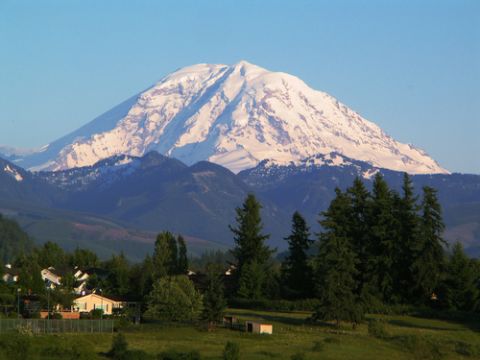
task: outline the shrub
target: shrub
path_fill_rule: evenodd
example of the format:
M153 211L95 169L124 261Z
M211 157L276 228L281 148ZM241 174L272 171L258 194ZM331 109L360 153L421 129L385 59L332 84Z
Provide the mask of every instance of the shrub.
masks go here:
M101 309L94 309L90 311L90 318L93 319L98 319L102 318L103 310Z
M368 331L369 335L373 336L380 339L384 339L388 338L388 334L385 327L385 323L383 321L376 319L371 319L368 324Z
M122 360L127 359L128 349L128 344L123 333L119 333L113 338L112 342L112 346L109 352L108 353L109 357L116 360Z
M60 320L64 318L63 317L60 313L56 312L50 314L50 319Z
M313 346L312 349L313 352L318 352L323 351L324 347L324 343L320 342L321 341L316 341Z
M226 360L239 360L240 358L240 348L238 344L230 341L226 343L223 353L223 359Z

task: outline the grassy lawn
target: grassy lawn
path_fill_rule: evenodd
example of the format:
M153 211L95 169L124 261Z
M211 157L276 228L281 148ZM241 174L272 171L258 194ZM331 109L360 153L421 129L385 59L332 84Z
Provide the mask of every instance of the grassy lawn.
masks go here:
M228 313L237 316L241 319L257 319L273 324L273 335L255 335L227 329L218 329L212 333L189 326L178 326L170 327L147 324L123 330L130 348L143 350L152 356L166 350L173 349L184 351L197 349L205 359L219 359L226 342L233 341L240 345L242 359L290 359L294 353L304 353L306 359L433 359L437 358L452 359L480 358L480 332L471 324L402 316L370 316L383 320L388 337L380 339L368 334L368 324L362 324L354 330L348 326L338 330L326 324L322 325L306 324L304 320L310 315L306 313L283 313L232 309ZM30 337L30 359L57 359L71 358L106 359L100 355L110 349L112 334L66 334L62 335L48 335ZM51 345L70 347L74 342L80 351L89 351L86 357L63 356L55 353L55 348Z

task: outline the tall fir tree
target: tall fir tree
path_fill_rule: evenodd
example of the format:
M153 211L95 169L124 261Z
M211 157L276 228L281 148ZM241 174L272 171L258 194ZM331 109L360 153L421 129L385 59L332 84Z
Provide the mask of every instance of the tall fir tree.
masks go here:
M419 208L417 203L418 199L414 192L414 188L410 176L406 173L404 173L402 189L402 196L399 202L397 211L400 229L399 240L396 244L396 251L397 255L395 265L397 277L395 285L397 293L402 302L409 302L412 300L411 285L414 281L414 275L412 271L416 245L418 240L420 219L418 214Z
M383 178L381 174L377 174L374 180L371 200L369 204L368 216L369 228L368 251L370 255L370 259L368 267L368 274L372 283L372 287L381 301L386 302L394 302L394 287L395 271L396 241L398 241L398 223L394 211L395 197Z
M317 261L316 274L317 288L320 303L313 316L316 320L334 320L338 326L341 320L356 323L362 318L362 311L356 291L358 286L356 282L357 276L356 259L349 233L348 225L351 219L351 204L348 196L336 188L336 197L331 203L327 211L323 212L323 218L320 222L323 231L320 235L320 246Z
M243 285L243 293L258 293L255 289L261 279L259 271L253 271L260 267L263 272L267 272L272 252L272 250L264 243L270 236L262 234L263 225L260 214L261 206L253 194L249 194L241 207L236 209L236 217L237 227L229 226L234 235L235 247L232 251L236 261L236 269L234 276L237 292L240 288L241 281ZM249 277L254 276L258 276L257 281L250 281L242 280L242 276L248 276ZM259 285L262 289L264 284ZM252 289L247 288L252 285ZM246 264L249 267L245 268Z
M287 237L289 253L283 262L281 270L282 274L282 279L287 297L302 298L306 298L312 296L313 292L313 288L312 269L309 263L309 257L308 252L313 242L310 238L310 233L306 221L299 212L295 212L292 217L292 229L291 234Z
M438 285L445 270L445 259L443 247L446 244L442 237L443 232L445 227L442 218L441 207L437 198L436 190L430 187L423 187L423 198L421 206L421 217L419 227L419 236L415 247L414 260L412 266L412 273L414 277L413 292L413 298L420 303L429 303Z
M178 274L184 275L188 273L189 267L187 248L186 243L184 239L181 235L178 235L177 239L178 243L178 271L177 269Z
M210 329L214 328L216 324L222 321L223 315L227 304L224 295L224 287L222 275L223 275L223 269L221 265L217 264L208 264L206 267L206 287L203 299L204 308L203 313L203 319L207 321Z
M370 227L368 221L368 210L370 195L362 180L356 177L351 187L347 189L347 195L350 199L351 215L349 218L348 231L357 260L356 266L357 272L357 276L356 281L358 286L356 290L361 299L362 303L367 306L371 301L372 293L370 285L368 270L368 264L371 258L368 246Z

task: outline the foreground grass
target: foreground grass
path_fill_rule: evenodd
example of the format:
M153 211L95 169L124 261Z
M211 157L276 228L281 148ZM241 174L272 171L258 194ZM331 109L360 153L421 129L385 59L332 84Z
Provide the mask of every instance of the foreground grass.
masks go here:
M315 325L305 323L308 313L293 313L265 312L246 310L230 310L229 314L235 315L242 319L256 319L273 324L274 335L256 335L225 329L218 329L213 332L209 332L190 326L167 326L148 324L126 328L123 331L131 349L142 350L153 357L161 352L173 349L183 351L196 350L206 359L221 359L221 353L227 341L234 341L240 345L242 359L290 359L293 354L303 353L306 359L434 359L438 358L453 359L480 358L480 332L471 324L403 316L369 316L381 320L387 334L379 338L368 333L368 324L361 324L354 331L349 325L338 329L327 324ZM29 339L28 359L106 359L103 355L110 349L112 334L64 334L35 336ZM55 353L73 346L77 348L78 352ZM2 335L4 342L7 335ZM18 344L19 348L26 345Z

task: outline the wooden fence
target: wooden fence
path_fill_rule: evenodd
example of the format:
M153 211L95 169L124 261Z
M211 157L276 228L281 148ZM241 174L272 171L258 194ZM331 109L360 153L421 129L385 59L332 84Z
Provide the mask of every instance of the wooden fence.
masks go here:
M114 320L76 320L32 319L0 319L0 333L12 332L40 334L49 333L112 333L114 329Z

